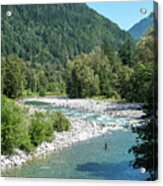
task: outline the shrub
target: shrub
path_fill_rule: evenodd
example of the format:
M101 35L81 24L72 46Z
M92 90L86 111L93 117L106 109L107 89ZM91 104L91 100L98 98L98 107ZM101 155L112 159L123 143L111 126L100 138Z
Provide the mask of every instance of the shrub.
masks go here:
M28 131L29 130L23 132L23 134L22 139L23 137L23 139L19 147L21 150L28 152L34 151L35 149L34 145L31 143L30 137Z
M30 140L28 134L27 127L25 124L25 116L22 109L17 106L14 102L9 99L5 98L7 97L2 96L2 116L1 135L1 150L2 154L12 154L15 148L19 148L22 147L28 151L30 151L32 146L31 145Z
M56 112L52 112L49 117L53 125L54 130L56 130L58 132L67 131L69 130L71 125L70 122L62 112L58 111Z
M46 95L46 91L45 90L41 88L39 92L39 96L45 96Z
M33 118L31 119L31 123L29 127L29 133L31 141L31 143L35 146L39 145L40 144L44 141L51 141L53 138L53 130L54 132L53 126L49 119L47 118L46 113L39 112L35 112Z
M12 101L4 96L2 96L2 115L1 136L1 150L2 154L11 154L13 153L15 148L18 148L27 152L34 151L35 147L42 143L44 141L50 141L53 139L53 135L54 131L55 130L59 132L64 131L68 131L70 128L70 123L63 113L59 112L45 112L47 113L39 112L35 112L32 117L31 115L30 118L27 113L26 115L26 110L18 106Z

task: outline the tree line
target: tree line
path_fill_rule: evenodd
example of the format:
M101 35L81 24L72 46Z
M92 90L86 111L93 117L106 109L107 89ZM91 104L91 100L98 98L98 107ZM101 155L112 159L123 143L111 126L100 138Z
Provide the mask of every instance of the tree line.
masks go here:
M129 39L121 45L117 53L110 45L105 43L100 47L96 47L91 53L87 54L81 53L83 54L77 56L72 60L68 60L65 66L61 64L49 63L44 64L34 63L30 61L25 61L14 54L11 54L5 58L2 58L2 93L11 98L18 98L24 96L29 96L35 94L43 96L47 93L56 94L60 95L64 94L71 98L84 98L98 96L106 98L114 98L119 100L123 99L132 102L147 102L148 97L151 95L151 90L153 74L153 61L155 56L152 51L154 39L153 36L153 28L151 28L147 34L135 45Z

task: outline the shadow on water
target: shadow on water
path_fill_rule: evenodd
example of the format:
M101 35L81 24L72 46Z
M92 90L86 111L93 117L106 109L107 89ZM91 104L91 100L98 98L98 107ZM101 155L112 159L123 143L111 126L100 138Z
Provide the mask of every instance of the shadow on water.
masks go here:
M121 162L115 163L101 162L103 163L90 162L83 164L78 164L76 168L77 171L86 172L90 174L90 176L96 178L94 179L119 180L146 180L147 176L148 176L147 173L146 173L142 175L138 169L133 169L133 167L129 165L129 162L127 161L123 161Z
M156 117L154 117L148 121L144 127L138 128L133 129L133 132L138 134L138 136L136 142L129 150L130 154L131 152L133 153L135 157L133 161L131 161L132 164L134 168L145 168L145 169L149 174L147 180L153 181L157 179L158 177L158 122ZM145 117L149 117L148 115Z
M50 170L44 170L44 176L42 173L36 174L36 177L40 176L45 177L71 178L101 179L122 180L145 180L149 179L150 175L149 169L153 166L153 162L150 160L154 157L149 155L153 146L149 143L153 133L153 129L149 122L147 127L136 127L133 131L129 130L125 131L114 131L113 135L108 135L99 137L93 140L90 140L89 143L84 143L80 145L79 144L74 146L67 151L62 152L64 162L66 160L66 164L59 164L55 167L51 167L53 159L59 158L54 156L50 161L50 165L46 161L44 167L50 166ZM86 113L79 111L71 109L67 109L60 107L55 108L50 105L46 104L45 105L36 103L37 107L56 110L60 109L68 115L77 115L84 116L84 119L88 119L93 120L99 117L93 113ZM146 144L140 144L135 141L135 137L137 140L141 140L142 137L149 142ZM31 170L37 169L31 165L23 175L27 175L27 172L31 173ZM144 167L148 171L144 174L140 173L140 168ZM115 117L112 122L120 122ZM127 118L124 118L127 123L128 123ZM109 141L109 146L105 143ZM76 156L76 154L81 154L81 156ZM140 160L139 155L143 156ZM103 120L104 122L104 118L99 118ZM128 153L128 149L131 153ZM125 125L122 126L125 127Z

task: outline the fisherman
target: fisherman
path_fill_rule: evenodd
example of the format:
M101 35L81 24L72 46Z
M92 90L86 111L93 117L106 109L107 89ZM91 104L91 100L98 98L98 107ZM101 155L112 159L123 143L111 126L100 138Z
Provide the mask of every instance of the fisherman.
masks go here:
M106 142L105 143L105 150L107 150L108 146Z

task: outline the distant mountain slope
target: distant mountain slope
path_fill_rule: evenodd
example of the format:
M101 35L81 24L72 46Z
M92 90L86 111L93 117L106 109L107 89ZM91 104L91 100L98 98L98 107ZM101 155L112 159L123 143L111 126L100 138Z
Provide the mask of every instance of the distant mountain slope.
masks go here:
M100 15L85 4L56 4L52 5L18 5L2 6L2 56L6 56L12 53L16 53L22 58L36 62L42 63L49 62L60 63L65 63L68 59L72 59L74 56L78 55L83 52L88 54L95 46L101 46L104 42L110 44L114 49L118 49L118 46L122 44L125 40L131 37L128 33L122 30L114 23ZM11 17L6 17L6 11L9 10L13 13Z
M134 25L131 29L128 30L130 31L128 31L134 39L139 40L148 30L152 25L152 18L153 17L149 16L148 17L142 20L138 23Z

